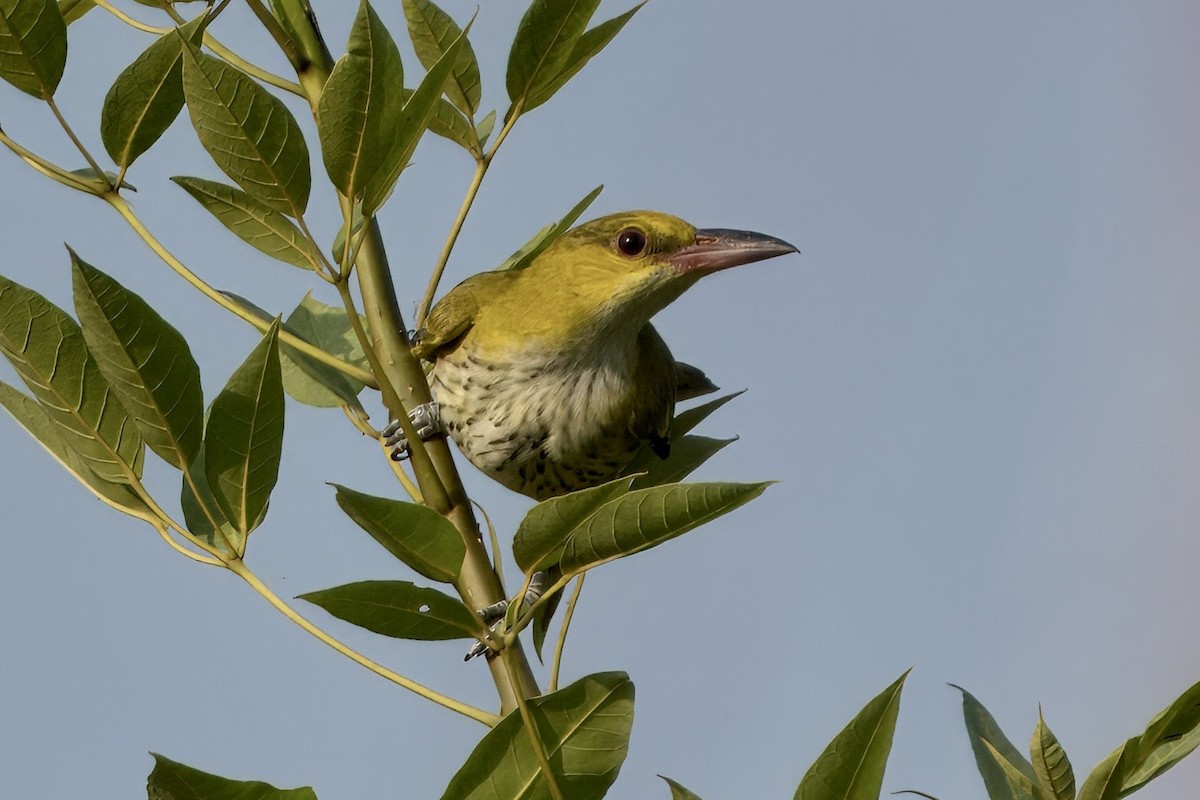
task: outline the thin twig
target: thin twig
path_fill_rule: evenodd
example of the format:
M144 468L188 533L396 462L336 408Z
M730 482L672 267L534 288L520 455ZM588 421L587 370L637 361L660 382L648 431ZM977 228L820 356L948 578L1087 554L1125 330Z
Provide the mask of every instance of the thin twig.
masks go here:
M554 654L547 691L552 692L557 691L559 682L560 667L566 638L577 602L580 596L586 574L579 575L566 608Z
M204 295L264 333L270 327L270 323L249 312L197 276L164 247L149 231L123 198L112 192L103 197L117 211L152 250L173 270ZM375 378L371 373L332 355L320 348L282 329L279 333L279 340L322 363L369 387L379 388Z
M506 138L519 116L519 111L505 123L487 153L477 159L475 172L455 220L452 225L431 275L426 291L418 308L415 321L416 329L420 329L424 324L451 253L480 188L483 180L500 146Z
M261 581L239 558L229 563L228 568L245 581L251 588L290 620L310 634L338 652L378 675L431 701L493 728L501 719L497 715L469 705L427 687L387 668L342 643L315 625L289 606Z
M108 183L109 178L74 132L52 97L46 97L45 101L68 137L85 159L98 180Z

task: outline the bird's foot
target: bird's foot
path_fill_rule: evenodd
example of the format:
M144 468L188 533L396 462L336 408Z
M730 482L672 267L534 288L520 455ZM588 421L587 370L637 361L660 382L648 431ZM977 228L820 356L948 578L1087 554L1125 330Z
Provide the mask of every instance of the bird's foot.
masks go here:
M439 407L435 401L415 406L409 413L409 417L420 439L425 441L434 436L445 432L441 422ZM391 459L398 461L406 460L411 453L410 445L398 421L392 421L382 432L385 445L392 448Z
M507 598L480 609L476 612L484 622L496 633L503 625L510 603ZM540 571L534 574L522 599L522 609L528 609L540 599L545 590L549 574L545 571ZM494 649L483 642L476 642L464 657L465 662Z

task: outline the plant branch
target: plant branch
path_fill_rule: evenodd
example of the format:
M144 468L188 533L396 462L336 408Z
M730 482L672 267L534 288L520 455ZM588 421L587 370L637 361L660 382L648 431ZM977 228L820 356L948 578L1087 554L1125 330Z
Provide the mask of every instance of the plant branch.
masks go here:
M399 408L398 420L408 442L414 470L419 473L423 470L433 478L421 485L421 493L430 507L443 513L449 506L449 499L428 453L391 382L380 360L373 341L363 327L347 281L342 277L336 284L351 326L378 381L385 405L391 408Z
M205 30L202 41L213 53L233 66L265 83L300 97L305 96L302 87L296 82L288 80L254 64L238 55L220 42ZM178 26L187 22L174 8L170 3L164 3L162 8ZM223 0L214 15L222 10L229 0ZM97 0L98 5L106 0ZM170 29L161 29L162 34Z
M433 269L426 291L416 312L415 323L416 329L420 330L424 325L443 274L451 253L475 199L488 168L488 160L480 157L476 162L476 168L465 197Z
M388 409L404 425L405 407L413 407L432 400L423 368L411 351L377 219L365 220L362 241L354 260L367 328L388 381L400 394L397 405ZM466 546L466 554L455 586L468 608L483 608L503 598L505 594L484 548L476 520L445 437L436 437L424 445L434 468L426 469L414 463L415 478L428 506L440 511L454 524ZM305 60L297 65L297 74L314 115L333 63L305 0L273 0L280 24L292 35ZM528 662L517 643L508 659L490 658L488 663L504 714L516 708L517 696L533 696L541 693ZM430 490L438 481L445 490L450 506L438 510ZM342 197L344 214L352 199ZM246 0L255 6L258 0Z
M224 566L223 562L215 558L197 553L185 547L177 541L171 534L167 526L159 524L152 525L158 533L168 545L185 556L200 563L212 566Z
M281 49L293 68L300 72L307 67L307 59L297 44L272 13L258 0L246 0L247 5Z
M103 197L126 221L160 259L202 294L264 333L271 324L248 311L205 282L189 269L164 247L147 229L124 198L110 192ZM357 366L338 358L281 328L279 334L280 343L289 345L317 361L331 367L357 381L373 388L379 388L373 375Z
M540 768L550 794L553 800L565 800L565 796L562 791L552 770L549 757L544 748L535 721L529 708L527 699L521 693L519 687L513 686L517 699L517 708L522 718L523 728L526 732L532 749ZM506 660L510 658L506 651L500 656Z
M29 166L36 171L53 180L70 188L92 195L100 195L108 189L102 188L100 184L73 174L61 167L36 154L19 144L0 129L0 141Z
M418 330L424 326L425 321L432 306L434 297L454 246L481 186L483 180L500 146L506 138L519 116L519 111L505 123L487 153L476 160L476 169L463 201L432 272L426 291L417 310L415 325Z
M290 620L313 636L338 652L378 675L424 698L490 727L494 727L501 720L497 715L469 705L427 687L387 668L347 646L318 627L289 606L258 578L241 559L235 559L228 564L229 569L245 581L251 588Z
M89 166L94 172L97 179L106 183L108 180L104 172L88 150L74 132L52 97L46 97L45 101L62 128L68 137L87 162Z

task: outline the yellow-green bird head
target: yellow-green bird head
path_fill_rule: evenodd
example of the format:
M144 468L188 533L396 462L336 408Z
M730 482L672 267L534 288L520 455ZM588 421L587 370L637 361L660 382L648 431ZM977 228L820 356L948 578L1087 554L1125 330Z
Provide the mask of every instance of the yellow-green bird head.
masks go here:
M731 267L799 251L794 246L776 237L745 231L722 229L698 229L678 217L655 211L628 211L605 216L576 227L552 244L528 266L524 280L533 285L556 287L551 293L573 308L579 299L627 319L648 320L705 275Z

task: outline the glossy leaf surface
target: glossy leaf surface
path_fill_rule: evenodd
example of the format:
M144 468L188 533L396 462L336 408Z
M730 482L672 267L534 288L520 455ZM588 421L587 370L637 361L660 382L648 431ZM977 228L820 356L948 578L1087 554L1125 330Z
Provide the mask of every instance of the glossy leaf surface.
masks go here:
M392 554L424 577L448 583L457 579L466 551L462 538L453 524L436 512L424 506L366 494L335 484L337 502L344 512Z
M308 150L297 122L281 101L244 73L220 60L201 53L188 43L183 46L183 87L190 116L201 143L221 170L247 192L272 208L297 218L306 209L311 180Z
M56 90L64 70L67 52L66 25L55 0L0 0L0 77L27 94L44 99L52 97Z
M299 598L319 606L339 619L382 635L397 638L429 641L471 638L481 630L481 622L460 601L432 588L418 586L410 582L374 580L357 582L300 595Z
M106 481L123 484L140 477L144 452L141 436L87 349L82 332L75 320L35 292L0 276L0 349L55 424L63 444L78 453L86 466Z
M212 403L205 435L205 469L209 485L227 519L243 537L261 522L278 476L284 429L284 400L277 342L278 325L272 327L228 381L225 387Z
M883 777L891 747L898 713L901 693L908 671L871 700L831 742L803 777L794 796L798 800L879 800Z
M179 469L185 469L194 461L200 449L203 435L203 402L199 368L185 339L140 297L71 252L75 304L85 341L100 371L136 424L146 444L166 462Z
M555 774L555 779L564 796L576 800L596 800L604 796L626 757L633 718L634 685L623 672L592 674L554 693L529 700L529 707L538 739ZM512 712L481 740L443 794L443 800L512 800L516 798L550 798L544 777L520 713Z

